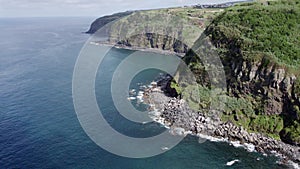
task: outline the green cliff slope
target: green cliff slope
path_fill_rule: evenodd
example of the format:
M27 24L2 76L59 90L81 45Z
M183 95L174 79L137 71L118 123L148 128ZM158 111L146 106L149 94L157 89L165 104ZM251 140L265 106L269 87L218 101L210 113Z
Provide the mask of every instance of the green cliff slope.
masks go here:
M132 11L128 11L126 12L116 13L116 14L104 16L95 20L92 24L90 28L86 33L90 34L94 34L95 33L104 26L109 23L117 20L121 18L129 15L133 13Z
M123 46L134 48L149 48L169 51L179 53L186 53L189 47L187 46L192 46L194 42L198 39L199 35L205 30L206 26L210 23L217 13L223 10L218 8L210 9L202 9L195 7L186 7L182 8L174 8L150 10L146 10L114 14L109 16L102 17L93 22L88 33L94 33L99 30L97 33L104 31L108 28L108 38L106 43L114 45ZM109 23L111 25L105 25ZM103 27L103 30L99 29Z
M216 90L212 85L204 65L190 48L196 42L192 49L205 51L205 46L201 46L202 42L209 41L214 47L224 67L226 78L227 87L224 92L225 107L220 111L223 121L230 121L245 128L249 131L263 133L273 138L292 144L300 144L300 82L299 78L300 72L300 1L292 0L279 0L275 1L268 1L248 3L243 3L224 9L201 9L193 7L140 11L129 13L122 13L100 18L91 27L90 33L94 33L96 29L111 21L115 21L110 28L108 43L131 47L152 48L171 51L179 53L186 53L184 60L195 75L200 85L199 89L200 103L189 102L191 106L202 111L206 111L213 101L220 99L210 97L211 91ZM188 86L182 87L174 83L170 85L178 91L177 92L188 96L194 93L194 87ZM171 15L184 20L183 27L178 26L174 27L171 20L166 19L167 22L156 22ZM185 80L179 75L175 79ZM155 34L150 32L161 32ZM166 23L171 25L166 27Z
M238 125L241 125L249 131L264 133L276 139L280 139L292 144L300 144L300 139L299 80L300 52L300 1L281 0L277 1L269 1L249 3L244 3L227 9L217 17L213 21L204 32L210 39L213 45L216 47L225 69L227 84L227 99L225 109L222 117L224 121L231 121ZM194 58L193 54L189 54L184 58L197 75L202 78L198 81L203 83L203 68L200 61Z

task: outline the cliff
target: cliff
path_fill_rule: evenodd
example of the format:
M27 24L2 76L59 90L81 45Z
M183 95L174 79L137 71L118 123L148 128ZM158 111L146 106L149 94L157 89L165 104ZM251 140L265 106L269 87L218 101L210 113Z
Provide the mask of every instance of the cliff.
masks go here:
M223 64L226 76L228 98L225 109L222 113L222 117L224 121L231 121L237 125L242 126L249 131L263 133L276 139L280 139L290 144L299 145L300 141L299 81L300 51L300 37L299 32L300 18L300 4L296 1L283 0L281 1L266 1L262 3L257 2L253 3L246 3L233 7L227 9L221 14L209 25L205 31L205 35L210 38L211 42L215 46ZM203 75L204 70L202 64L199 60L190 59L196 57L191 53L184 58L189 65L193 65L194 72L199 72L197 77L203 77L197 80L203 84L209 83L202 80L208 75Z
M182 54L188 52L188 46L193 44L198 38L200 34L204 31L206 26L211 22L218 12L222 11L222 9L200 9L197 7L185 7L183 8L174 8L151 10L136 11L129 13L120 13L109 16L102 17L93 22L88 33L96 33L95 29L100 31L97 33L105 31L100 28L106 29L105 25L108 27L108 37L106 41L101 43L107 43L118 46L130 47L134 49L138 49L143 48L164 50ZM110 21L110 25L106 25Z
M89 34L93 34L97 32L97 30L101 29L101 28L107 24L117 20L121 18L129 15L133 13L133 11L129 11L125 12L117 13L116 14L104 16L97 19L91 24L90 29L85 33Z
M196 7L177 8L121 13L97 19L92 25L88 33L94 33L96 29L111 21L118 19L110 28L107 42L121 46L167 50L179 53L186 53L184 60L196 76L199 83L199 97L203 98L197 107L201 111L210 106L212 100L217 98L209 98L209 91L214 89L203 64L189 47L197 41L209 40L218 54L224 67L226 78L227 87L225 92L226 96L225 108L220 112L222 121L229 122L242 127L249 132L260 133L296 146L300 144L300 86L299 78L300 54L300 37L299 32L300 2L290 0L279 0L277 1L269 1L249 3L243 3L223 10L218 8L210 9L203 9ZM169 14L183 19L186 27L172 26L171 21L164 23L156 23L161 18L168 18ZM193 92L189 86L178 86L171 84L169 88L175 88L178 94L188 94ZM192 49L201 49L201 42L200 46L194 45ZM168 28L162 24L171 24ZM180 78L184 81L184 77Z

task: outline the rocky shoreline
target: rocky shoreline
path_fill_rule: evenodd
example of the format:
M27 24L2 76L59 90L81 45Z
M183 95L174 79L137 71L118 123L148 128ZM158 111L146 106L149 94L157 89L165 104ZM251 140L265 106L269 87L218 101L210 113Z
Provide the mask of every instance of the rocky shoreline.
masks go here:
M169 76L160 76L152 87L145 89L143 99L145 103L151 105L153 112L150 116L156 121L169 128L181 128L185 130L185 133L189 133L205 139L223 141L228 142L237 146L243 146L250 151L256 151L265 154L274 154L280 157L282 163L286 163L290 160L300 165L300 147L294 146L271 138L259 133L248 133L242 126L237 126L230 121L224 122L217 116L208 116L203 113L191 110L185 101L174 96L170 91L169 83L172 78ZM94 45L101 45L130 50L136 50L140 51L151 52L168 55L176 55L181 57L184 55L170 51L166 51L158 49L140 48L132 47L104 42L93 42Z
M225 122L221 121L220 117L213 115L208 116L203 113L191 110L184 100L168 96L166 89L171 78L171 77L161 78L157 81L157 85L154 86L145 90L144 97L145 103L149 104L156 113L151 114L153 119L167 127L178 128L182 128L188 133L204 138L212 138L238 145L244 146L250 151L256 151L265 154L275 154L280 157L282 163L288 163L289 160L294 162L300 164L300 147L287 144L281 141L276 140L259 133L250 133L241 127L236 125L229 121Z
M180 57L184 57L185 55L185 53L179 53L169 50L164 50L156 48L139 47L129 46L128 46L121 44L117 44L111 43L107 41L98 41L96 42L90 42L90 44L95 45L102 46L106 46L113 47L119 49L123 49L135 51L139 51L155 53L166 55L175 55Z

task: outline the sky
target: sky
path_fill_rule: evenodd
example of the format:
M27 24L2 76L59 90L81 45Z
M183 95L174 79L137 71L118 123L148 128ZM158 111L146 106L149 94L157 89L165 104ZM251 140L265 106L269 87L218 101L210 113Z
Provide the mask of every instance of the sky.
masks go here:
M0 0L0 17L39 17L62 16L101 16L114 13L119 12L130 10L146 9L150 9L170 7L174 7L187 5L204 4L213 4L217 3L230 2L235 0Z

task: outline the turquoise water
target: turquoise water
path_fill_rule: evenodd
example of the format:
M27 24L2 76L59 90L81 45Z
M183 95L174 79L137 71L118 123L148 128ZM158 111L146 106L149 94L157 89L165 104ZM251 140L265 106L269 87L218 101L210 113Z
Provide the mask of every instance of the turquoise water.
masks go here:
M199 144L197 138L190 136L186 138L172 150L158 156L142 159L131 159L117 156L103 150L90 140L81 127L75 113L72 100L72 74L78 53L89 36L80 32L87 30L92 18L35 18L19 19L11 18L9 19L0 19L0 52L0 168L89 168L112 169L142 169L161 168L165 169L222 168L285 168L276 164L276 157L265 157L256 153L251 153L241 148L235 148L225 143L206 142ZM122 118L114 107L109 93L111 76L115 67L132 52L127 50L115 49L105 57L102 69L98 71L96 86L97 99L101 99L105 101L100 107L105 117L115 129L130 136L141 137L147 137L157 134L165 130L159 124L153 123L146 125L136 124ZM158 71L148 71L142 76L137 77L138 81L150 82ZM225 163L237 159L241 160L230 167ZM133 88L137 82L132 82Z

